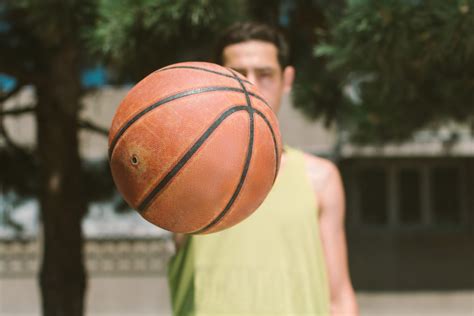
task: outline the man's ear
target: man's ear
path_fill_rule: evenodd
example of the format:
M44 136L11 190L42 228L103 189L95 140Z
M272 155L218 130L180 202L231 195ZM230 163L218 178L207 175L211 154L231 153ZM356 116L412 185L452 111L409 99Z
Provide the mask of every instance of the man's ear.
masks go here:
M292 66L286 66L283 72L283 91L284 93L288 93L291 91L293 84L295 76L295 68Z

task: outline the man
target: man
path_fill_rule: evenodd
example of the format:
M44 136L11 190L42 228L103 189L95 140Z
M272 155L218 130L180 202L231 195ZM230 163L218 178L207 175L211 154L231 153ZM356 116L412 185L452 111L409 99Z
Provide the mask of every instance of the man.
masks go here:
M309 155L287 147L283 154L280 171L272 190L260 208L245 221L227 230L209 235L187 237L180 235L175 236L178 252L171 262L169 272L173 308L176 315L358 315L357 306L348 271L344 223L344 194L341 179L337 168L327 160ZM288 49L283 37L275 30L265 25L244 22L231 27L222 37L218 45L217 56L218 62L241 73L254 83L277 114L283 96L291 91L295 71L293 67L287 65Z

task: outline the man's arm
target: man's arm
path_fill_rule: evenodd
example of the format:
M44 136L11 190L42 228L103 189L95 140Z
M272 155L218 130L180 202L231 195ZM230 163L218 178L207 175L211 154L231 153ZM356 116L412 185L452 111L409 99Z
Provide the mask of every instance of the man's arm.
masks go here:
M178 233L173 233L173 235L172 236L176 252L182 247L188 237L186 234Z
M346 316L358 315L358 309L353 288L350 279L348 267L347 250L344 225L345 211L345 205L344 192L341 178L338 169L334 164L327 160L311 156L307 156L309 175L315 189L319 205L320 212L319 219L320 232L329 281L331 306L331 316L342 315Z

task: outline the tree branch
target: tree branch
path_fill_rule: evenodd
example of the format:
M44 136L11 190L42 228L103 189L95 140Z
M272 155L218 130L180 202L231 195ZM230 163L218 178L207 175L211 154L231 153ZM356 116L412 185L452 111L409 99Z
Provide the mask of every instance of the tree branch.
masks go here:
M27 152L27 150L16 144L12 139L7 131L4 126L3 118L7 115L19 115L28 112L34 111L34 107L26 107L22 108L3 111L4 102L11 97L20 91L24 87L24 83L18 82L14 89L5 94L0 95L0 136L2 136L8 146L16 151L21 152Z
M108 133L109 133L108 129L101 127L89 121L85 120L79 120L78 125L81 129L82 128L95 132L104 136L108 137Z
M14 89L13 89L9 92L5 94L3 93L0 94L0 103L2 103L4 102L11 97L21 90L24 86L23 84L17 83L17 84Z
M37 109L36 108L35 106L23 106L25 107L11 109L9 110L0 111L0 117L5 116L11 116L9 115L15 116L33 112Z

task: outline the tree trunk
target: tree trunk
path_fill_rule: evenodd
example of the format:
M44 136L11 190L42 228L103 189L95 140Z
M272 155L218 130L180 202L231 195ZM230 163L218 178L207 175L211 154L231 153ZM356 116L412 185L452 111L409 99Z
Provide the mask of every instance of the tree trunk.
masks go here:
M43 316L83 316L86 284L86 276L83 261L81 221L86 209L83 188L81 165L78 146L78 128L77 123L81 90L78 66L78 50L70 43L64 43L59 52L50 57L43 80L37 84L37 120L38 152L40 163L40 204L44 237L42 266L39 277L42 301Z

